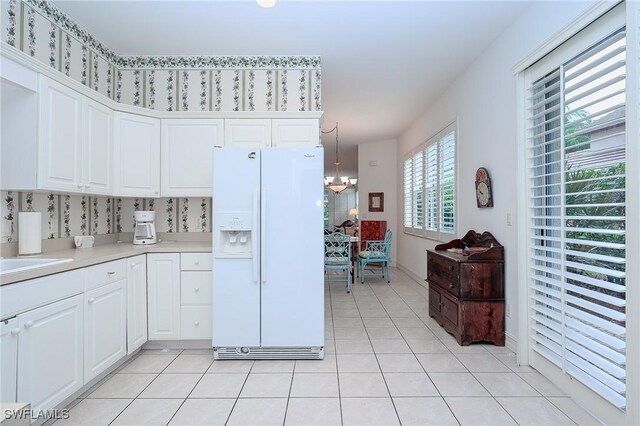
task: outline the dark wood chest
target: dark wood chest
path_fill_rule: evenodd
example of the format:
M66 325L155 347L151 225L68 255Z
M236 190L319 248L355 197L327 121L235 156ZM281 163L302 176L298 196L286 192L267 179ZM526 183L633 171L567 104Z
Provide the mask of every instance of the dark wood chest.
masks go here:
M505 309L504 294L504 262L503 247L493 241L486 251L474 253L468 255L453 253L443 250L427 250L427 281L429 285L429 314L448 332L454 335L459 344L464 346L474 342L487 341L503 347L505 341L504 322Z

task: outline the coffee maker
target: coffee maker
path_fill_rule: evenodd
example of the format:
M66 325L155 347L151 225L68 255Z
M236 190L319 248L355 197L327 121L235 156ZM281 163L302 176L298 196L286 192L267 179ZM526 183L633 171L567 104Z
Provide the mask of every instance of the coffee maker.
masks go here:
M155 218L156 212L152 211L136 211L134 213L135 223L133 244L138 245L144 245L155 244L157 240L155 225Z

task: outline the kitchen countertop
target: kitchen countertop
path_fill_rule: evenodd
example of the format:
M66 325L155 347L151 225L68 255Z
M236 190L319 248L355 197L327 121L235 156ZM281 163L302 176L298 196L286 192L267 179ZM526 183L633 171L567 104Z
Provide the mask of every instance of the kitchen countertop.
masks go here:
M26 280L32 279L115 260L149 253L204 252L211 252L211 242L164 241L153 245L134 245L128 242L105 244L83 249L70 249L47 252L35 258L60 259L70 257L73 261L12 273L0 275L0 285L2 286Z

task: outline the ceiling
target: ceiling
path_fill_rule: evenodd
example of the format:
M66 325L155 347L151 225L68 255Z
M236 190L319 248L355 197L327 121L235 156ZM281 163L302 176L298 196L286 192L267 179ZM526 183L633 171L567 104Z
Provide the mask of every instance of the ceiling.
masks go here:
M340 124L340 158L346 173L357 175L357 144L398 137L515 18L529 4L521 1L311 1L279 0L273 9L263 9L252 0L216 1L163 0L131 1L103 0L55 0L55 4L119 55L320 55L322 60L322 104L325 112L323 129L331 129L337 120ZM334 162L335 136L331 134L322 137L326 147L326 168L330 171Z

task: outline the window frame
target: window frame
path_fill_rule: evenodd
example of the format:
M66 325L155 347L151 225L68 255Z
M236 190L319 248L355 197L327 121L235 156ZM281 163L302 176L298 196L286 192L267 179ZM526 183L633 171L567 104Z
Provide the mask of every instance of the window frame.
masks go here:
M408 235L439 241L449 241L457 236L458 220L458 153L459 135L457 119L440 130L403 156L402 167L403 190L402 217L403 232ZM452 233L443 229L443 199L442 194L443 190L442 177L442 141L453 132L453 228ZM421 154L422 161L422 176L420 186L422 193L422 217L418 217L416 211L416 204L413 196L416 190L416 185L412 182L407 187L407 162L411 160L411 179L415 179L416 171L415 159ZM436 168L435 172L436 180L435 188L436 198L434 215L430 215L428 206L430 198L426 196L427 190L432 184L427 180L430 175L428 165L429 149L436 146ZM436 228L428 228L428 225L435 222ZM412 210L408 217L407 209L410 205ZM408 203L407 194L411 194L412 198ZM411 220L411 226L407 226L407 218Z

